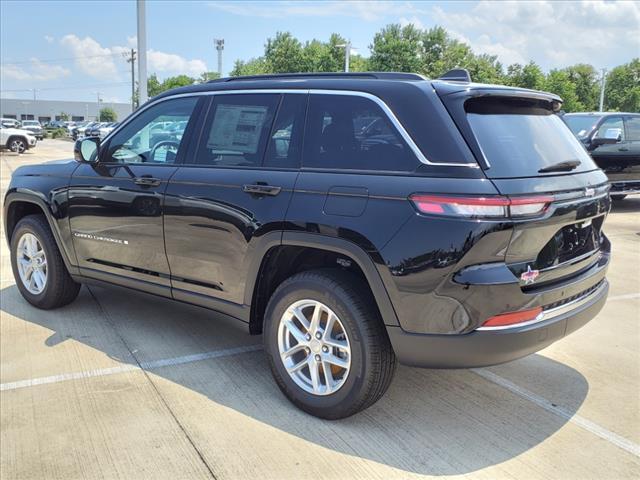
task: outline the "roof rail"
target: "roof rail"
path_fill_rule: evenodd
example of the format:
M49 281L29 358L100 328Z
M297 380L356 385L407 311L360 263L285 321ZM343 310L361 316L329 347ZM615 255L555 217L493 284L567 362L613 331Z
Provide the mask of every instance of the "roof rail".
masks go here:
M351 78L374 79L401 80L426 80L422 75L412 73L396 72L323 72L319 73L293 73L271 74L266 74L246 76L229 77L211 80L206 83L217 83L235 81L242 81L288 79L323 78L340 78L344 79Z
M471 77L469 71L466 69L461 68L458 68L450 70L438 78L440 80L451 81L455 81L466 82L471 83Z

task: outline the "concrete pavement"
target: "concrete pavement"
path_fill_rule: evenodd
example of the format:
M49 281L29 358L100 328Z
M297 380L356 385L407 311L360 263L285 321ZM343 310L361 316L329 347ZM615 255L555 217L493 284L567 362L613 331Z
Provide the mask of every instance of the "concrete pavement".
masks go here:
M0 478L7 478L152 478L156 479L335 478L423 478L431 476L486 478L568 478L572 479L633 478L640 477L640 196L615 207L605 225L615 251L610 272L610 300L599 316L583 329L535 355L501 366L478 370L442 371L400 367L392 386L383 399L367 411L343 421L329 422L315 419L294 408L277 389L259 346L262 338L250 336L213 312L115 288L84 287L77 301L62 309L46 312L30 307L19 295L12 276L4 239L1 246L0 377ZM1 154L0 186L3 196L12 170L21 164L71 156L71 143L47 139L25 155Z

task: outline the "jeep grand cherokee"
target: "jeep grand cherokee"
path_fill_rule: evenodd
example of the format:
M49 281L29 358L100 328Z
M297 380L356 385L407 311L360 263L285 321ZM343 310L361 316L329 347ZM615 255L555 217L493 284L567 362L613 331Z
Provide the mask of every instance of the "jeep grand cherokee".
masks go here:
M46 310L71 303L83 283L114 284L213 309L243 322L251 334L262 334L268 362L279 387L295 405L316 416L333 419L349 416L375 403L389 387L397 362L412 366L458 368L498 364L536 352L584 325L598 313L606 300L610 245L601 228L610 207L607 178L556 114L562 100L550 93L471 83L466 71L454 71L435 81L405 73L303 74L229 78L172 90L151 99L104 139L88 138L76 142L74 160L17 168L5 199L5 226L16 283L27 302ZM159 139L153 133L160 125L165 132L180 124L180 134Z

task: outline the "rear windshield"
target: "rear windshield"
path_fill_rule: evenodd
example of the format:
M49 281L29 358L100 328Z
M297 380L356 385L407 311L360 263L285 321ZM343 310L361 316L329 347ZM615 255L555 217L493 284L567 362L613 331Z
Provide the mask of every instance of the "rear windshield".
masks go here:
M485 173L491 178L506 178L564 174L588 171L597 168L584 148L569 129L545 102L507 99L488 98L469 100L465 105L468 121L490 167ZM567 161L571 162L580 161L579 165L570 171L560 171L543 173L539 170Z

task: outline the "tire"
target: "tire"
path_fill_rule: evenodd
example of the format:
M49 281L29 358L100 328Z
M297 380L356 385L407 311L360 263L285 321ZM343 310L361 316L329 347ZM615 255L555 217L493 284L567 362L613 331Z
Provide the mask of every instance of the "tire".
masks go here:
M27 142L23 138L17 137L13 137L8 140L7 146L9 150L15 153L24 153L28 148Z
M619 195L611 195L611 198L613 202L617 203L621 202L625 199L627 195L625 194L621 194Z
M371 406L386 392L393 378L397 361L373 297L367 285L358 277L346 271L326 269L303 272L286 279L274 292L266 309L263 341L273 375L280 389L291 402L304 411L317 417L334 420L348 417ZM337 317L332 332L345 332L330 341L348 345L350 355L344 355L344 351L324 345L325 336L313 345L313 337L305 337L310 343L282 347L283 338L292 339L285 326L284 318L289 318L292 306L300 305L300 309L312 316L313 306L304 307L305 302L314 302L327 308L319 323L326 322L331 312ZM309 364L299 369L300 374L296 377L290 375L280 354L281 350L301 348L304 344L309 346L288 358L289 366L303 363L305 357L310 363L312 357L321 359L322 367L318 367L319 388L318 393L311 392L311 370ZM339 355L349 360L348 370L325 362L325 358L335 358ZM327 364L331 379L336 379L334 388L326 386L329 380L324 370ZM304 331L313 332L313 328ZM322 349L318 348L319 341Z
M12 268L17 287L22 295L29 303L38 308L47 310L61 307L72 302L78 295L81 285L73 280L67 270L53 235L47 222L43 215L29 215L20 220L13 232L10 243ZM44 271L44 287L38 292L38 282L34 281L31 288L21 276L21 272L18 263L19 259L27 259L19 249L22 238L29 239L28 235L34 236L44 253L44 259L46 263L46 269L40 267L40 271ZM36 273L31 274L31 279Z

